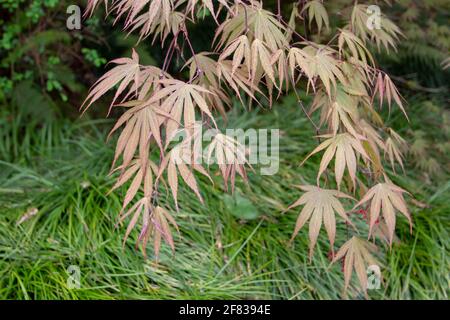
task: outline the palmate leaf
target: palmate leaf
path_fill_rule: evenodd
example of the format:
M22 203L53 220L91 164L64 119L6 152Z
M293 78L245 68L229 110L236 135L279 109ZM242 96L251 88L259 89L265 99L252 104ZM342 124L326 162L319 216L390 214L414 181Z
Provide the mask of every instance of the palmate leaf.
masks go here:
M397 162L401 167L404 172L403 157L403 151L406 150L407 144L405 140L398 134L393 130L389 128L390 133L390 137L387 138L385 144L385 157L388 156L391 166L395 174L395 162Z
M120 216L119 222L122 223L127 217L131 216L131 219L127 227L123 242L124 246L132 230L136 227L139 217L142 217L142 225L138 239L136 243L136 248L141 241L144 255L146 257L146 248L149 238L153 235L153 240L154 252L156 259L158 258L161 244L161 239L164 239L168 243L172 250L174 250L174 240L170 228L170 224L178 230L178 226L172 216L168 212L167 210L159 206L154 207L150 197L143 197L124 214Z
M200 86L173 79L163 79L158 82L165 87L157 91L151 96L147 103L149 104L160 103L160 109L170 115L166 129L166 143L168 143L180 126L182 115L183 117L184 128L191 130L193 129L196 121L195 111L195 107L198 107L203 115L204 114L210 118L215 126L215 121L208 106L204 97L206 95L213 95L213 93Z
M368 13L368 5L355 3L351 15L351 20L350 22L351 26L349 29L354 31L356 35L365 42L370 40L375 42L379 50L383 44L386 50L390 48L396 48L395 42L397 41L402 33L397 26L383 15L380 16L380 28L375 28L370 29L367 24L371 19Z
M361 142L366 152L370 159L370 161L366 161L367 165L372 167L372 172L375 179L379 178L384 171L384 169L381 161L380 150L386 150L386 146L379 133L366 121L361 119L359 122L359 127L363 136L368 140Z
M212 86L218 89L221 89L219 77L217 73L217 61L210 57L214 54L211 52L200 52L190 58L185 64L182 69L189 68L189 80L193 83L199 83L206 86Z
M354 96L347 94L339 85L336 92L331 100L321 89L315 96L309 113L311 113L319 109L321 110L320 126L327 122L327 127L332 130L333 135L336 135L340 128L350 133L356 137L358 136L356 129L359 122L359 115L357 107L358 105L358 98Z
M397 88L388 75L385 73L383 78L383 72L379 72L378 75L373 95L374 98L378 93L380 104L380 106L385 99L388 104L389 111L391 110L391 106L393 101L397 104L408 120L408 117L402 102L402 98Z
M189 67L189 78L191 83L202 87L213 93L204 97L208 105L219 112L224 119L227 119L226 109L232 106L231 99L227 92L222 88L217 70L217 62L209 56L213 53L206 52L202 52L197 54L187 61L183 68Z
M164 112L158 104L150 104L139 101L132 101L123 105L132 107L121 116L111 131L110 135L123 125L124 127L117 142L115 154L112 165L113 167L120 156L122 155L123 161L123 166L127 167L135 155L137 149L139 151L139 155L141 159L147 159L149 154L149 148L150 140L155 140L161 151L163 148L160 128L163 122L172 117Z
M128 94L121 100L126 100L132 97L136 96L137 100L145 100L152 91L159 89L158 85L161 78L166 78L171 79L172 77L166 72L157 67L151 66L142 66L139 76L139 82L133 82L130 88Z
M291 42L293 36L296 28L296 22L298 18L302 18L301 17L298 6L294 4L293 6L292 4L292 9L289 20L287 24L287 28L288 27L285 34L288 42Z
M364 196L361 201L356 204L354 208L356 208L370 201L369 237L371 236L375 224L379 218L381 212L389 233L389 243L392 244L396 222L396 211L398 211L406 217L410 224L411 232L412 230L412 220L405 201L402 194L407 192L389 181L384 183L379 183L370 189Z
M217 63L217 73L220 80L226 83L228 87L230 87L241 101L244 104L240 90L246 93L245 94L258 103L259 103L257 99L254 94L255 92L260 94L264 96L258 87L248 79L248 71L243 68L238 68L233 75L232 70L232 61L226 60L222 60Z
M267 47L265 43L256 38L252 43L251 48L251 70L250 68L251 76L250 81L253 83L259 83L260 76L256 76L259 72L261 76L264 74L270 80L272 84L276 86L274 74L274 70L271 61L272 55Z
M144 226L140 234L139 239L142 242L144 250L144 256L146 246L150 237L153 236L154 252L157 260L158 259L160 250L161 240L162 239L167 242L173 251L175 250L175 246L172 234L170 229L170 225L176 229L179 233L179 230L175 220L165 208L158 206L153 209L148 219L146 219L143 222Z
M274 88L279 89L279 94L290 86L302 85L305 79L307 94L312 86L315 94L312 110L321 110L320 130L325 124L324 140L307 158L323 150L317 182L333 160L337 190L323 189L318 186L301 186L305 193L290 208L302 206L293 238L308 221L311 257L323 222L332 247L334 246L336 227L336 214L350 224L341 200L350 197L340 192L346 168L355 193L365 195L358 205L371 205L369 236L374 236L379 231L390 236L395 228L395 211L407 212L401 190L392 187L390 182L378 185L369 190L363 183L378 181L384 172L380 156L381 150L392 165L396 160L402 166L401 143L392 132L385 142L380 129L387 130L380 116L372 106L377 94L381 103L397 104L404 110L399 92L389 77L377 69L367 46L370 40L380 47L392 48L400 35L399 29L383 16L380 30L369 30L366 24L368 19L367 6L355 3L348 25L325 38L316 34L318 41L329 41L327 45L312 43L297 32L296 23L308 16L310 27L314 20L319 34L325 29L330 30L330 21L322 0L295 2L288 25L283 21L283 17L265 10L267 2L252 0L89 0L87 15L102 2L109 6L108 11L118 21L124 21L125 32L140 32L139 40L150 36L164 47L164 39L172 38L162 70L156 67L139 65L139 56L133 51L132 57L114 60L115 66L95 84L84 104L88 108L109 90L118 87L111 106L118 104L126 109L111 132L123 128L119 137L113 163L113 169L118 161L123 160L114 170L121 172L112 190L129 183L120 215L121 220L130 217L125 239L142 218L142 227L138 240L145 246L152 237L155 247L155 255L159 254L161 240L165 240L173 250L174 244L169 225L177 226L165 208L158 207L160 180L174 199L177 210L180 184L186 184L202 202L195 170L209 178L208 172L196 161L199 156L191 144L196 142L195 127L201 123L214 123L213 109L223 114L232 106L235 95L243 102L248 98L250 104L267 94L271 106ZM226 187L234 190L236 172L246 181L246 153L235 140L217 133L208 148L207 162L215 157ZM364 241L353 238L337 253L345 258L345 278L347 287L354 268L364 288L368 285L363 273L364 262L370 262L369 247ZM219 26L215 33L213 52L194 53L198 44L188 35L188 26L196 22L199 11L209 11ZM185 66L189 68L189 79L181 80L185 73L179 73L176 81L165 70L177 56L188 59ZM174 146L173 138L180 130L188 137L181 143ZM365 166L360 175L356 176L358 164ZM144 195L133 205L133 199L141 194L141 188ZM305 42L291 44L293 37ZM374 221L377 214L384 217L383 221ZM156 164L149 160L160 156ZM184 56L186 49L190 50L189 57ZM415 149L426 153L426 148ZM327 8L335 8L332 3Z
M122 0L113 1L113 6L111 11L114 12L117 16L116 20L122 17L125 17L125 28L129 27L130 25L134 23L137 15L149 4L149 11L147 15L149 19L153 21L158 18L161 13L165 13L166 19L168 14L171 10L171 4L169 0L138 0L134 1Z
M177 209L178 209L178 197L179 175L186 184L195 194L202 204L203 200L197 182L194 175L194 170L204 175L212 181L209 175L203 167L198 162L196 157L200 156L196 152L193 142L194 137L190 136L188 131L188 137L180 143L174 147L162 161L157 179L158 181L165 171L167 171L167 176L168 184L170 189Z
M303 14L306 10L308 10L309 22L309 27L311 27L311 24L314 19L316 23L318 28L318 32L320 33L322 28L322 25L326 25L325 26L328 31L329 27L329 20L327 12L321 1L315 0L311 0L313 1L308 1L304 7L301 13Z
M273 66L274 70L278 71L276 75L278 79L278 83L279 92L278 97L282 94L283 84L285 85L285 90L288 91L289 87L289 81L286 81L290 78L290 73L289 68L287 62L287 58L286 51L282 49L278 49L272 56L271 61L271 65Z
M233 54L232 65L232 69L231 73L234 74L237 69L244 63L247 68L250 72L252 69L252 50L250 42L246 35L242 35L230 43L220 55L219 61L224 60Z
M257 87L263 77L265 77L267 87L269 91L269 95L272 96L272 92L273 86L278 87L277 83L275 79L276 70L274 66L274 55L264 42L258 39L254 39L251 43L246 35L242 35L229 45L220 56L219 62L223 61L227 58L232 55L232 69L231 73L233 76L238 69L249 71L248 72L248 76L250 83ZM283 49L279 49L278 55L282 53ZM281 82L284 79L280 79ZM283 71L284 68L280 70Z
M94 85L82 106L82 109L85 105L85 110L89 108L92 104L108 91L117 85L120 84L111 103L111 107L117 99L131 83L135 83L136 88L141 86L140 72L139 57L136 51L133 48L132 58L118 58L110 62L118 65L102 76Z
M214 7L214 2L218 2L223 5L226 4L226 0L215 0L217 1L209 0L180 0L177 2L177 6L186 3L186 11L191 13L191 19L194 20L195 18L195 14L196 10L199 10L203 8L206 8L211 14L216 21L217 22L217 13Z
M306 157L301 164L302 164L311 156L325 149L326 149L322 158L317 178L317 183L319 183L320 176L325 171L333 157L335 157L335 176L338 188L339 188L342 180L345 169L347 167L353 185L355 185L357 162L357 155L362 155L365 159L369 159L369 157L361 144L360 140L364 140L364 137L359 136L356 138L348 133L343 133L335 135L323 135L318 137L328 138L323 142Z
M344 244L343 244L334 257L333 264L343 258L344 268L344 280L345 284L344 291L348 289L353 271L354 269L356 273L361 286L364 292L366 292L368 283L367 276L367 266L374 265L380 266L380 263L374 258L373 253L377 251L377 247L373 244L367 241L354 236Z
M187 61L184 67L189 66L190 75L190 79L193 84L197 84L212 92L214 94L206 95L205 99L215 108L219 110L224 109L224 104L231 105L230 99L222 86L227 86L235 93L242 103L244 103L241 93L241 89L248 96L254 100L257 101L254 95L255 92L263 95L257 86L250 81L250 72L245 65L238 66L233 72L233 61L219 58L218 62L209 57L213 53L203 52L197 54Z
M291 241L298 233L307 221L310 220L309 227L310 252L309 254L311 259L321 226L323 221L325 228L326 229L332 250L333 250L336 232L336 224L335 213L337 213L344 221L353 226L346 213L344 208L338 199L341 198L354 199L350 196L336 190L323 189L316 186L309 185L299 186L298 187L305 192L298 200L288 207L288 210L299 206L304 205L297 220L294 232Z
M380 240L385 242L389 242L389 238L390 236L389 231L385 222L383 221L378 221L380 222L376 223L373 229L373 234L372 238L375 239L380 239ZM400 239L397 237L395 233L394 232L393 243L397 244L400 243Z
M363 135L364 135L374 149L378 151L378 149L385 150L385 144L382 139L382 138L377 130L370 124L366 121L362 119L359 122L359 126Z
M339 61L333 57L337 53L329 47L321 45L315 47L308 45L302 48L294 47L289 49L288 59L289 67L292 77L293 77L297 68L307 76L308 80L308 85L311 85L315 90L314 80L318 77L322 82L328 95L331 96L331 86L336 89L337 81L338 79L342 84L346 84L347 82L341 69Z
M344 52L344 48L348 48L349 51L353 58L357 59L361 61L365 64L369 64L373 66L375 65L374 59L369 51L364 44L364 42L353 33L349 30L345 29L340 29L340 33L338 39L339 54L342 56Z
M117 15L116 21L122 17L125 17L125 29L137 23L144 17L144 19L152 24L160 24L165 22L168 23L169 17L173 9L173 5L171 0L137 0L133 1L127 0L113 0L113 6L111 11ZM140 12L145 12L138 18L136 18Z
M125 26L130 33L140 29L139 33L140 35L139 41L153 34L153 43L157 39L158 35L163 45L169 34L177 35L184 23L185 23L186 17L182 12L175 11L174 1L170 0L154 0L150 1L146 0L133 1L127 0L122 0L126 5L117 4L112 11L116 11L117 14L116 21L120 19L120 17L126 15ZM144 11L141 15L136 16L140 11ZM142 9L148 5L148 9L142 10Z
M153 194L153 184L154 178L159 172L157 165L150 160L144 157L144 160L140 159L137 159L132 162L129 167L120 166L112 172L119 170L121 173L117 180L115 184L109 192L109 193L117 189L123 185L127 182L131 180L132 181L127 191L124 199L122 208L121 215L125 209L131 202L143 184L144 196L150 198L151 198ZM134 176L133 180L131 178Z
M230 9L229 16L218 28L215 37L217 41L217 48L228 47L234 41L242 35L247 34L251 43L256 39L262 42L273 52L279 49L283 49L288 48L289 44L284 34L286 30L284 26L278 21L274 14L262 8L262 4L258 1L246 1L251 3L251 5L237 4Z
M207 163L209 164L213 162L213 155L219 167L223 180L224 180L225 190L228 190L228 181L230 181L232 193L234 192L236 171L247 183L246 165L252 168L247 160L245 147L241 145L238 141L233 138L217 132L207 150Z
M343 85L338 87L350 95L357 97L363 105L367 105L371 107L371 103L367 89L372 87L372 82L373 72L370 66L362 61L358 60L353 57L349 57L347 61L342 62L340 66L347 82Z

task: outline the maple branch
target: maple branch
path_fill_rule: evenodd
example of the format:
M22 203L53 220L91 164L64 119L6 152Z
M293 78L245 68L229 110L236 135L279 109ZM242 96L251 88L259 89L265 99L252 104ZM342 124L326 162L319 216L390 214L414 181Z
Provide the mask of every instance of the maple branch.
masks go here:
M281 22L282 18L281 11L281 0L277 0L277 8L278 12L277 17L278 17L278 21Z
M191 53L196 65L196 75L189 81L191 82L196 78L202 74L203 72L199 66L198 60L196 56L196 54L194 50L191 42L189 36L186 25L184 22L182 29L184 37L186 41L191 52Z
M162 71L167 71L169 63L171 62L175 48L175 44L178 37L179 31L178 31L174 38L169 46L169 49L167 54L164 60L163 64ZM161 76L162 78L162 75Z

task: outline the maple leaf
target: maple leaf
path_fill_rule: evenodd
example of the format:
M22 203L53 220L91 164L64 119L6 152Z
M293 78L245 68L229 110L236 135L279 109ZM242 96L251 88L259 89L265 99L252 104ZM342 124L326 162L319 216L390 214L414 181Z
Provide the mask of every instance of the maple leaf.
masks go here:
M377 251L377 247L373 244L363 239L353 236L340 248L334 257L332 263L344 258L344 283L345 281L344 293L348 288L350 282L353 270L355 270L357 276L360 284L364 292L366 292L368 280L367 279L367 266L374 265L380 265L380 263L374 258L373 253Z
M298 200L288 207L288 210L299 206L304 205L297 220L294 232L291 241L292 241L307 221L310 220L309 227L310 251L309 255L311 259L321 226L323 221L325 228L326 229L332 250L334 245L336 230L336 225L335 212L346 222L354 227L350 220L349 220L344 208L338 198L354 199L350 196L336 190L323 189L319 187L310 185L298 186L298 187L305 192Z
M149 140L154 139L161 150L163 149L160 128L163 122L170 118L172 119L170 115L163 111L160 106L153 104L143 103L139 101L133 101L124 105L129 106L133 106L121 116L111 131L110 135L123 125L125 126L120 135L116 145L116 149L113 161L113 167L121 154L123 157L123 166L126 168L133 158L139 147L139 154L141 159L147 159L149 150Z
M287 29L285 34L286 36L287 41L289 42L291 41L293 36L296 31L295 32L296 26L296 21L298 18L302 18L302 17L299 11L299 7L297 5L293 5L289 20L287 24Z
M172 77L166 72L157 67L151 66L142 66L140 72L138 79L139 79L139 82L133 82L130 88L128 94L121 100L125 100L129 98L134 94L137 100L145 100L152 91L160 89L159 83L158 83L161 78L166 78L171 79Z
M204 85L208 85L220 89L220 82L219 77L216 70L217 68L217 62L209 56L214 54L211 52L200 52L190 58L185 64L182 69L189 67L189 78L192 83L194 82L201 83Z
M289 44L284 34L285 28L276 18L274 14L262 8L262 3L255 1L251 1L253 5L244 5L242 4L236 5L230 10L229 17L218 28L215 36L215 40L218 39L217 48L227 47L239 37L245 34L251 34L250 42L257 39L267 45L268 48L273 52L279 49L286 48L290 45Z
M254 83L258 83L260 78L264 73L270 80L275 86L276 84L274 75L274 71L272 67L271 59L272 55L267 48L265 43L256 38L252 43L251 48L251 76L250 81ZM260 76L257 76L257 73L260 73Z
M92 104L108 91L120 83L120 84L111 103L111 107L123 91L134 81L138 87L141 82L140 75L139 57L136 51L133 48L132 58L118 58L110 62L118 65L102 76L94 85L89 94L83 103L82 108L86 105L85 110L89 108Z
M313 20L315 20L318 28L318 33L320 33L322 28L323 23L328 31L329 27L329 20L328 15L326 10L321 2L316 0L311 0L313 1L308 1L306 5L304 7L301 13L303 14L306 10L308 10L309 22L309 26L311 29L311 24Z
M158 82L165 86L164 88L155 92L150 98L147 103L150 104L157 103L161 103L160 108L170 115L166 129L167 138L166 143L170 141L180 125L182 115L183 115L184 128L193 129L196 120L195 113L195 105L199 108L201 112L209 117L216 126L215 121L207 104L204 97L206 95L212 95L211 92L200 86L173 79L163 79Z
M169 245L174 252L175 246L172 234L170 228L171 224L179 233L179 230L175 220L174 219L165 208L158 206L152 210L148 218L143 222L144 226L139 237L139 240L142 241L144 250L150 237L153 235L154 251L157 260L160 252L161 239L164 239ZM145 250L144 253L145 256Z
M156 41L158 34L163 44L170 33L177 35L181 29L185 22L187 13L185 14L174 10L175 8L172 0L151 0L148 10L135 18L136 14L150 1L146 0L142 0L140 1L132 1L125 6L120 7L116 10L119 13L116 21L129 10L125 23L125 27L131 33L139 29L140 36L138 40L142 40L152 34L154 34L152 42Z
M358 59L362 61L365 65L370 64L374 67L375 63L374 60L370 52L364 44L364 42L353 33L349 30L345 29L340 29L338 40L339 53L340 53L341 57L344 51L344 46L345 44L354 59Z
M146 158L142 159L137 159L132 162L128 167L121 165L112 172L114 172L120 169L121 173L116 182L108 194L120 187L130 180L132 181L126 193L125 197L123 201L122 213L136 195L138 191L141 187L143 182L144 196L150 198L151 198L153 194L153 176L158 174L158 168L156 164ZM134 176L133 180L131 178Z
M227 118L226 109L232 106L231 98L221 85L220 77L217 70L218 66L216 61L209 57L213 53L205 52L201 52L190 58L183 67L183 69L189 66L190 82L193 84L201 86L211 92L212 94L205 96L205 100L210 106L218 111L225 120Z
M395 166L394 164L396 160L400 165L404 172L403 157L402 151L406 150L407 144L405 140L397 133L393 129L389 128L390 135L387 139L385 143L386 148L385 149L385 157L388 156L391 166L395 174Z
M412 230L412 220L405 201L403 197L403 193L407 193L406 191L390 182L383 183L379 183L371 188L355 206L354 209L365 203L370 201L369 237L372 235L372 231L375 224L379 218L381 211L389 233L389 243L392 244L396 222L396 211L398 211L406 217L410 224L411 232Z
M289 81L286 81L289 76L289 69L287 63L287 58L285 50L281 49L278 49L272 56L271 61L271 65L275 68L276 65L276 71L278 71L277 75L279 83L278 85L279 89L279 94L277 98L281 95L281 94L283 86L284 83L286 92L289 88Z
M188 136L180 143L176 145L162 161L158 175L157 180L160 178L165 170L167 171L168 184L172 194L177 210L178 208L178 203L177 199L178 193L178 176L180 176L189 188L194 192L201 203L203 203L203 199L200 193L197 182L194 175L193 170L199 172L207 177L212 181L209 175L204 168L200 165L196 159L199 155L196 153L195 146L192 144L196 137L190 134L190 131L186 131Z
M344 129L357 138L358 135L355 129L356 125L355 124L359 122L359 116L357 108L358 104L357 98L346 93L345 91L338 87L336 93L332 99L325 95L323 91L319 91L316 95L310 110L311 113L318 109L321 109L321 114L320 125L326 122L335 136L340 128Z
M383 15L380 16L380 22L379 24L380 28L368 28L367 23L372 20L368 13L368 5L359 4L355 3L351 15L351 26L350 30L354 30L355 34L360 37L363 41L374 40L379 50L382 44L387 51L391 47L395 49L395 43L399 38L399 36L403 34L397 26Z
M328 138L317 147L303 160L302 164L310 157L316 153L326 149L321 161L317 178L317 183L319 183L320 176L325 171L333 157L335 156L335 176L338 188L339 190L345 169L347 167L349 174L354 185L355 185L357 160L356 159L356 153L361 155L367 159L369 158L360 142L360 140L365 138L359 136L359 140L348 133L342 133L334 136L332 135L322 135L318 137Z
M390 113L392 102L393 100L397 104L407 119L409 120L406 112L402 102L402 98L398 90L395 85L387 74L384 74L384 78L382 72L379 72L378 75L373 95L375 97L378 92L380 103L381 104L385 98L386 99Z
M378 132L367 122L364 120L360 120L359 127L362 133L367 140L362 142L363 147L370 159L370 161L366 161L367 165L371 165L376 179L383 173L384 173L384 169L381 160L380 153L379 149L386 150L386 146Z
M352 57L348 57L348 61L343 61L340 66L346 80L345 84L340 86L339 88L346 92L346 93L356 97L364 105L362 106L369 105L371 108L371 103L367 89L368 87L372 87L372 82L373 72L370 65Z
M212 0L188 0L186 6L186 11L191 13L191 17L193 21L194 20L194 16L195 10L197 7L202 8L206 8L211 14L216 21L217 23L217 14L214 8L214 5ZM183 3L187 1L185 0L180 0L177 2L177 6L181 5ZM224 1L221 2L224 3Z
M260 82L263 77L265 77L267 87L269 91L269 95L272 96L272 92L273 86L277 86L275 78L275 71L274 64L283 50L279 48L276 60L274 60L275 56L263 41L256 38L250 43L249 39L246 35L242 35L232 42L230 44L222 53L219 58L219 62L225 61L224 60L233 54L231 75L233 76L239 68L245 70L249 73L248 77L250 82L256 87Z
M240 144L236 139L220 133L217 133L208 147L206 152L207 154L207 164L213 163L212 158L214 153L215 159L218 165L225 184L225 189L228 190L228 180L230 180L232 192L234 192L236 171L246 182L247 180L247 176L245 168L246 165L251 167L247 160L245 147Z
M215 158L226 188L234 189L236 172L247 182L246 169L248 165L246 151L235 139L219 133L215 135L205 155L191 146L199 141L195 128L204 122L217 128L213 114L216 109L226 118L226 111L232 107L235 95L243 103L247 96L250 105L266 95L271 107L274 88L278 88L278 98L284 89L295 88L305 75L307 94L312 86L315 96L310 112L320 111L320 128L326 125L325 140L306 157L305 161L314 154L323 151L316 183L334 158L334 172L338 191L311 186L301 186L305 194L289 208L303 205L293 237L309 219L310 251L311 256L323 222L333 248L336 230L335 213L348 220L339 198L350 198L339 191L346 168L354 188L365 195L359 204L371 203L369 238L377 232L390 235L390 243L395 225L395 214L398 210L410 220L403 197L404 191L388 182L374 186L370 191L356 175L358 162L365 165L370 172L370 180L378 181L384 172L380 156L381 150L392 166L397 162L403 167L404 144L400 136L386 128L380 116L373 107L375 97L379 98L380 106L386 101L390 110L394 102L405 113L401 97L391 78L376 68L373 58L366 45L370 40L380 47L393 48L401 35L400 31L386 16L381 16L381 29L372 30L366 25L369 19L368 6L354 3L349 20L326 45L308 41L296 31L296 20L308 19L310 28L314 20L319 34L325 29L330 30L330 20L322 0L305 1L302 6L294 3L290 21L285 23L280 12L274 14L264 9L264 2L255 0L88 0L86 15L90 15L102 1L106 4L108 14L114 15L115 22L123 21L126 32L139 32L139 41L151 35L154 43L158 38L162 48L169 35L171 39L162 68L140 65L138 54L133 50L132 57L113 60L114 67L96 82L82 106L88 108L109 90L117 88L110 107L117 106L126 108L110 133L121 129L114 156L111 172L121 172L111 191L123 186L129 182L120 215L121 221L131 215L125 240L142 217L142 227L138 240L144 246L153 237L156 257L163 239L173 248L174 244L169 225L176 226L166 209L158 206L159 178L171 195L178 210L178 197L180 179L202 200L194 172L201 173L210 179L208 171L197 162L199 157ZM199 11L209 11L218 26L214 36L212 52L195 53L188 34L188 24L196 22ZM172 78L166 71L176 55L185 61L185 47L191 51L184 67L189 67L189 78L185 82ZM347 248L343 254L351 261L345 272L347 284L353 268L360 274L365 245L356 244L354 249ZM424 160L427 140L418 139L410 150L422 156L418 164L430 170L437 168L435 159ZM384 142L375 125L390 133ZM173 138L183 132L187 138L175 145ZM144 196L129 208L142 187ZM291 44L294 35L303 42ZM159 163L152 163L153 156L159 156ZM385 221L374 221L382 213ZM116 167L118 159L123 161Z
M339 61L332 56L337 53L332 49L322 45L316 45L315 47L308 45L301 49L296 47L290 48L288 56L290 70L293 77L297 67L308 77L308 86L311 85L315 90L314 81L315 77L319 77L323 84L328 95L331 96L331 85L335 88L337 84L336 79L338 79L341 83L346 84L347 82L341 70Z
M246 35L242 35L230 43L226 49L222 52L220 56L219 61L224 60L231 55L233 55L232 65L232 69L231 73L234 74L236 70L240 67L244 61L248 71L252 70L252 54L250 42Z
M242 103L244 104L244 100L243 100L241 95L240 90L244 91L250 98L259 103L257 99L254 94L256 92L264 96L258 87L247 78L248 72L245 68L238 68L233 75L232 70L232 61L226 60L221 61L217 62L216 68L219 79L224 81L235 93Z
M380 135L376 130L376 129L371 126L368 122L362 119L361 119L359 123L359 127L362 129L362 133L372 145L383 150L385 149L385 144L382 139Z
M389 238L390 236L389 231L385 222L383 221L379 221L379 222L375 224L373 231L373 239L379 239L386 242L389 242ZM394 232L393 243L400 243L400 239L397 237L395 233Z
M178 232L178 227L173 217L169 214L167 210L159 206L155 207L153 205L150 197L144 197L137 202L124 214L120 216L119 223L122 223L127 217L131 216L124 238L123 243L124 246L131 232L135 227L140 217L142 217L142 227L136 244L136 248L141 241L144 255L146 257L146 247L149 239L153 234L154 241L153 241L155 257L158 258L161 244L161 239L164 239L168 243L172 250L174 250L174 243L172 234L170 230L170 224L175 227Z

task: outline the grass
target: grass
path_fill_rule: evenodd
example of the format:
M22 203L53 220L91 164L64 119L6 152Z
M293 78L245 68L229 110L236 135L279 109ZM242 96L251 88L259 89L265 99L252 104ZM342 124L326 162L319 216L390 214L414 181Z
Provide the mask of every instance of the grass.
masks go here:
M300 193L291 185L314 182L318 158L299 168L299 163L313 146L311 124L288 98L283 105L266 112L232 112L228 127L257 128L279 128L283 131L280 143L280 169L276 176L251 175L251 188L239 182L237 192L252 202L258 213L258 219L242 220L224 204L223 188L217 176L213 185L199 178L205 205L201 205L184 187L179 194L180 212L175 215L181 231L176 238L176 253L172 253L167 246L163 246L159 264L154 263L151 247L148 252L149 259L145 261L141 252L134 249L135 234L122 246L124 227L114 228L123 195L121 191L106 196L114 180L107 176L113 153L112 145L104 142L111 121L80 120L76 122L60 121L43 124L24 123L19 117L1 119L0 168L0 299L340 299L343 277L339 265L330 266L327 254L329 247L323 231L320 235L315 255L309 263L307 232L303 229L292 245L288 245L298 212L290 211L283 214L283 210L298 197ZM382 290L368 292L372 299L447 299L449 284L449 182L443 179L440 185L425 186L413 174L396 180L429 206L423 209L413 206L414 233L410 236L408 224L400 217L397 234L401 242L382 256L384 263L383 273L385 284ZM79 289L69 289L67 268L71 265L80 267L81 285ZM36 215L20 225L15 224L31 207L39 210ZM346 240L346 227L342 223L338 227L337 247ZM350 290L350 297L363 298L354 282ZM168 197L163 200L168 207L174 207Z

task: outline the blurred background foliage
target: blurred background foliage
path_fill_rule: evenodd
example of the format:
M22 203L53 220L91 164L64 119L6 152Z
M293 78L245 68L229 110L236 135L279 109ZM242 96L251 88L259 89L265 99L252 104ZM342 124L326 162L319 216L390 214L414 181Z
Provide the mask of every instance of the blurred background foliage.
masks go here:
M106 61L97 50L105 40L103 36L105 31L100 24L99 20L94 19L84 22L86 27L79 31L69 31L66 27L66 9L71 3L70 1L50 0L35 1L17 0L7 0L0 3L1 16L0 25L0 99L5 105L37 122L44 121L60 116L74 116L77 112L77 106L84 95L89 84L95 81L99 67L104 65Z

